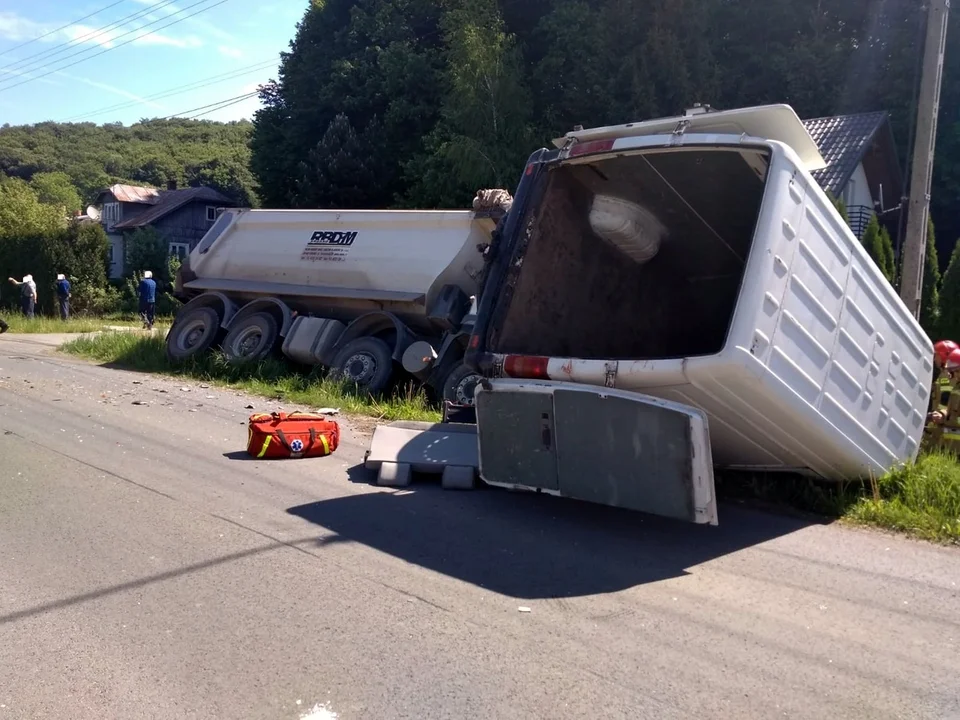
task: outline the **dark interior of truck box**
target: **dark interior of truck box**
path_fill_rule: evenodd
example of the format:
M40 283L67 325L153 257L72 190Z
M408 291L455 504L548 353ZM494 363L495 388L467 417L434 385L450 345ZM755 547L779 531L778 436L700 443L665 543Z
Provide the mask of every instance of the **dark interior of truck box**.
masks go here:
M661 150L579 163L567 162L549 170L524 217L509 272L493 318L488 350L499 353L563 357L645 360L710 355L722 350L734 311L763 196L769 156L761 150L709 148L705 149ZM590 219L597 195L639 205L642 217L655 216L661 242L653 258L640 263L631 258L629 243L598 236Z

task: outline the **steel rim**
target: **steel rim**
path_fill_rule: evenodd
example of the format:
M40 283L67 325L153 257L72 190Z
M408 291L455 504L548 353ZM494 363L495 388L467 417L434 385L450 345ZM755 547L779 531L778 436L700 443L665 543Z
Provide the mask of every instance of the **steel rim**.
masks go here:
M364 382L369 380L376 371L377 367L375 360L367 354L362 353L358 353L349 357L343 365L343 374L346 379L357 384L364 384Z
M200 342L206 331L206 324L201 318L190 322L182 328L178 335L180 349L186 351L192 350Z
M455 386L454 393L458 404L472 406L474 403L474 394L476 386L480 379L480 375L469 375L464 378Z
M262 344L263 336L262 330L256 326L252 326L245 329L237 335L232 344L232 349L236 357L247 357L256 353Z

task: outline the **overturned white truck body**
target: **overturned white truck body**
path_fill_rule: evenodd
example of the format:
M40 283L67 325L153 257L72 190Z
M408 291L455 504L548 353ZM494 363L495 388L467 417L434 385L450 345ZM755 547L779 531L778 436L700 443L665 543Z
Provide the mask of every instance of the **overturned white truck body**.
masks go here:
M789 106L768 106L573 132L530 157L502 232L493 247L490 273L466 361L486 376L569 382L638 392L702 410L708 419L714 463L723 468L800 472L835 480L880 473L917 456L932 376L932 344L809 173L825 165L812 139ZM528 420L533 438L546 419L532 409Z
M175 292L184 303L167 338L168 355L181 360L220 346L231 360L261 360L278 350L299 364L335 369L347 380L376 393L386 388L401 368L453 402L471 402L477 375L462 364L465 346L471 331L472 306L483 281L484 251L510 197L486 193L495 202L468 211L226 210L187 258L177 276Z

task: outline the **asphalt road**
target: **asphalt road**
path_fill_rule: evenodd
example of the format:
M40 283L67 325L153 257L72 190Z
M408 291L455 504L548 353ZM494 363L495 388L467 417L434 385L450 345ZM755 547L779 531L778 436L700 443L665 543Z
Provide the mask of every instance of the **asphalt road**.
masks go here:
M960 718L960 552L866 531L814 524L722 505L719 528L693 526L556 499L489 491L455 494L424 483L402 493L374 488L359 466L368 437L350 428L338 454L319 460L264 462L242 459L249 398L184 382L101 368L47 354L40 339L0 337L0 718L219 718L292 719L495 718ZM276 409L278 402L255 401L258 410Z

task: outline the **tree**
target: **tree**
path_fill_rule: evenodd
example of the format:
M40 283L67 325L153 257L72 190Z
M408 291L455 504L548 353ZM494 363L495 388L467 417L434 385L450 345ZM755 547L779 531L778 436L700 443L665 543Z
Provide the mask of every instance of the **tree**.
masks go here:
M893 285L897 273L895 252L890 234L886 227L881 227L879 241L879 250L882 260L881 268L888 281Z
M926 241L926 253L922 286L922 295L919 322L928 335L935 336L939 334L940 314L940 294L941 276L935 236L935 230L932 218L928 218L928 227Z
M868 223L861 241L868 254L873 260L886 279L892 283L894 276L894 263L892 243L889 234L885 229L881 227L875 214Z
M940 321L937 329L941 338L953 338L960 337L960 240L958 240L954 247L948 266L943 276L940 297Z
M846 205L843 199L835 197L832 193L828 192L826 194L838 212L845 223L849 226L849 218Z
M35 173L30 181L30 185L41 203L62 207L64 215L71 215L81 210L82 204L80 196L69 175L62 172Z
M168 259L169 255L169 243L154 227L140 228L126 236L126 264L128 278L141 278L144 271L151 271L158 285L168 284L170 280Z
M0 174L0 238L15 238L40 237L54 234L66 225L66 217L57 207L41 203L33 189L23 180L16 178L6 178Z
M495 0L453 0L441 22L445 46L447 91L438 125L425 142L429 158L409 164L406 172L411 184L407 196L426 206L463 206L470 202L476 190L483 187L511 187L529 151L532 137L528 96L523 80L521 57L512 34L507 31Z
M367 207L371 197L377 195L377 178L370 161L371 153L369 144L357 134L346 115L340 113L329 125L322 139L309 153L307 159L300 164L300 177L295 190L294 206L309 208L336 208L353 209Z

